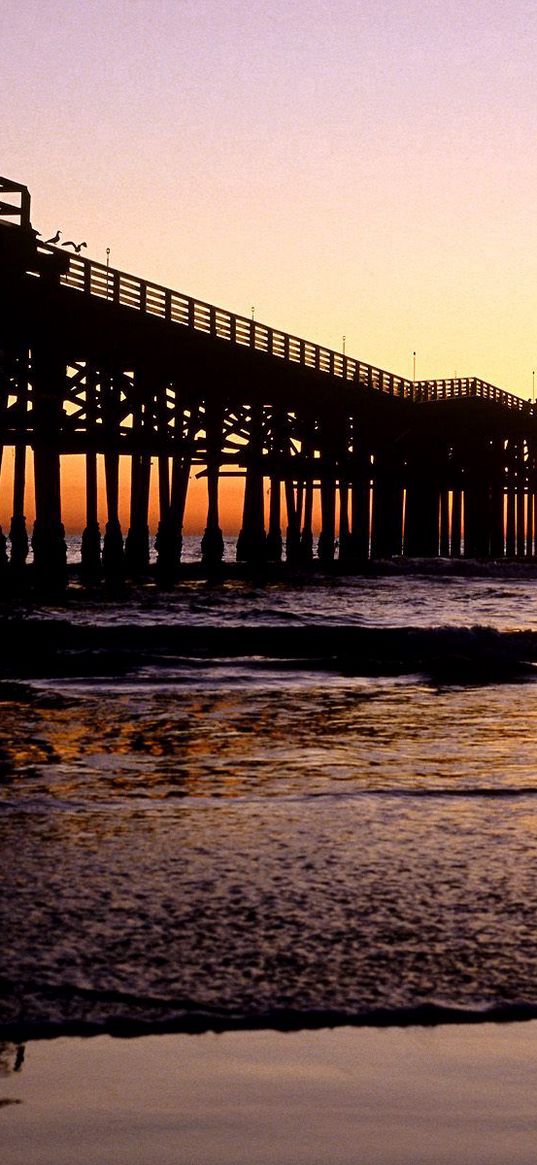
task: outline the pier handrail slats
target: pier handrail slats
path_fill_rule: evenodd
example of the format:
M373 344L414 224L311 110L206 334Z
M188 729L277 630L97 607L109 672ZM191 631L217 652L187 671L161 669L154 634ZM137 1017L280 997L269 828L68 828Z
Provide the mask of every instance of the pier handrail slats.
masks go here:
M530 403L515 394L507 392L477 377L457 378L438 380L415 381L414 386L414 400L418 403L453 399L457 397L477 397L485 400L489 400L508 408L522 411L528 408Z
M69 268L60 278L61 284L72 289L164 320L239 346L248 348L292 364L303 366L329 376L400 397L413 398L413 382L350 357L342 353L221 308L154 283L111 268L107 265L85 257L68 254ZM50 245L40 244L40 249L58 250Z
M69 288L189 329L237 346L252 349L262 354L385 394L422 403L466 397L477 397L520 411L528 407L527 402L517 395L505 391L477 377L460 377L438 380L411 380L259 322L157 284L123 272L91 259L74 254L68 256L69 268L60 278L62 285ZM40 243L39 250L58 250L50 245Z

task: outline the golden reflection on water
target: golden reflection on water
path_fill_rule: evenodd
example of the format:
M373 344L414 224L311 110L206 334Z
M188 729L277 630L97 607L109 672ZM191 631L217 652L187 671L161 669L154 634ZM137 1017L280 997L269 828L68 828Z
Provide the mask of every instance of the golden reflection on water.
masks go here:
M127 685L110 690L72 684L58 698L49 685L35 686L35 703L3 701L3 851L0 872L5 890L6 935L1 962L12 980L41 981L169 999L187 999L236 1008L402 1005L437 998L469 1004L527 997L535 978L534 936L537 914L534 872L537 852L532 795L537 792L537 737L526 685L438 690L423 682L316 678L305 683L256 683L248 687ZM61 994L25 1004L65 1016L116 1014L119 1003L89 1001Z
M18 796L30 792L33 784L54 797L98 798L103 792L150 798L320 793L339 787L347 790L469 788L499 790L522 784L525 789L537 788L537 715L529 711L527 685L437 690L424 684L330 680L324 687L279 689L258 686L249 690L164 690L142 688L108 694L74 691L67 700L44 699L33 707L12 700L2 703L3 728L0 761L4 788L16 779Z

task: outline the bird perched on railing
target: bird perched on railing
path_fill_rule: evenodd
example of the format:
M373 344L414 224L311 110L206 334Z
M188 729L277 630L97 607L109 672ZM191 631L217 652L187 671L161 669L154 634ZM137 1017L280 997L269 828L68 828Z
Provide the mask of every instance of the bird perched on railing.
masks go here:
M59 241L62 233L60 229L58 229L55 235L44 242L47 244L57 244Z
M81 242L77 244L73 241L66 241L62 243L63 248L68 246L73 247L75 252L78 254L80 254L82 248L87 248L87 242Z

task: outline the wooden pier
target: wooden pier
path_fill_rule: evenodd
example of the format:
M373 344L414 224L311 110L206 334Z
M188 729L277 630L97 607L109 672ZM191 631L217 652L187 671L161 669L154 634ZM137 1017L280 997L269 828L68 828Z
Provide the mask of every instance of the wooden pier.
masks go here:
M400 556L495 559L534 558L537 422L532 404L475 377L430 381L413 381L41 241L31 226L30 195L25 186L0 177L0 459L6 447L14 448L12 516L7 542L0 543L0 573L24 574L31 540L37 585L62 586L66 578L66 548L62 514L62 457L82 453L86 467L86 522L81 544L81 573L88 579L143 576L150 554L148 512L152 471L158 474L157 572L166 581L175 578L180 566L183 526L191 474L205 475L208 510L199 554L208 572L222 561L221 494L230 475L244 478L242 525L236 547L237 560L258 567L285 559L293 566L340 564L346 571L361 570L368 561ZM119 519L119 471L121 459L130 459L130 519L126 533ZM26 529L25 506L27 457L33 456L36 517L32 532ZM107 519L103 532L98 525L98 454L104 457ZM321 528L313 537L314 492L319 492Z

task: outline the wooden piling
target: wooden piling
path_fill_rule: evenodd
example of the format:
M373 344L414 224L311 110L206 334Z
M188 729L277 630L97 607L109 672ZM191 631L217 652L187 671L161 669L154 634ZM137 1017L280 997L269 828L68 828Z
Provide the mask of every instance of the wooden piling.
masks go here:
M139 449L132 452L131 459L131 477L129 527L125 543L125 564L127 573L133 577L147 574L150 558L148 513L151 466L151 455ZM137 369L134 376L133 387L134 394L133 413L133 439L143 446L144 422L149 411L149 404L151 389L150 379L145 370Z
M428 456L418 456L411 464L407 475L404 544L404 554L408 557L437 557L439 550L439 487L434 463L429 449Z
M378 455L375 457L374 470L371 543L371 556L375 559L390 558L401 554L403 531L403 493L402 484L393 461L393 455L389 453L384 457Z
M270 480L269 519L266 547L266 556L268 561L275 562L281 561L283 549L283 545L281 529L281 480L279 474L272 474Z
M450 554L450 530L449 491L446 485L441 487L440 496L440 557L447 558Z
M89 447L85 455L86 485L86 522L82 537L81 554L81 575L87 581L98 579L101 573L101 534L98 518L97 457L96 448L91 446L97 441L97 395L96 388L97 374L95 368L90 365L86 369L86 410Z
M49 335L34 346L32 354L35 508L36 515L31 542L34 556L34 579L38 589L48 591L61 589L67 585L67 557L64 526L62 522L61 491L60 439L65 391L66 364L59 347Z
M223 415L221 406L217 403L209 402L206 406L206 415L205 420L206 434L207 482L208 499L207 520L201 545L202 561L208 569L213 570L218 567L222 560L224 552L224 545L222 532L219 522L219 480L221 455Z
M263 474L262 465L263 443L263 412L261 404L254 404L250 410L250 437L246 457L246 473L244 489L242 524L237 541L236 554L237 560L256 565L262 564L266 558L266 542L264 512Z
M321 528L318 543L317 552L320 563L324 566L329 566L334 561L335 553L335 508L336 488L333 468L326 466L323 470L323 475L321 479Z
M450 549L452 558L460 558L462 551L462 521L463 493L460 485L456 484L452 491L451 516L451 526Z

